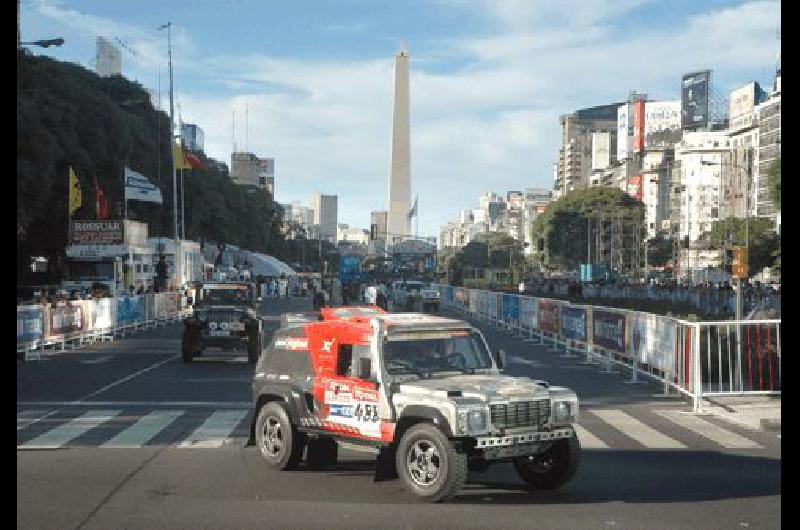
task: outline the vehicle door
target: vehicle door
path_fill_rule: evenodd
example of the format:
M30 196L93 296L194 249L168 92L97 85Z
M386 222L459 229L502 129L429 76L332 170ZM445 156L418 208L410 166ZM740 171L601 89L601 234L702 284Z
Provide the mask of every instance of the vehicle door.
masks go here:
M315 396L323 403L317 413L322 429L333 433L364 438L381 439L381 423L378 409L379 401L379 394L377 390L377 366L373 363L369 343L360 341L332 332L322 337L320 356L327 358L327 362L323 362L323 369L315 381Z

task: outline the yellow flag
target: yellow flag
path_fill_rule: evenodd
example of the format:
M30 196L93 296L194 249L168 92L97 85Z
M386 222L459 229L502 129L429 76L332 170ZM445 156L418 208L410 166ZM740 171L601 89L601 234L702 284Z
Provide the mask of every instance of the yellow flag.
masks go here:
M74 172L72 167L70 165L69 170L69 213L70 217L82 206L82 194L80 184L78 179Z
M191 169L191 167L186 159L182 149L180 145L174 142L173 147L173 153L175 161L175 165L176 169Z

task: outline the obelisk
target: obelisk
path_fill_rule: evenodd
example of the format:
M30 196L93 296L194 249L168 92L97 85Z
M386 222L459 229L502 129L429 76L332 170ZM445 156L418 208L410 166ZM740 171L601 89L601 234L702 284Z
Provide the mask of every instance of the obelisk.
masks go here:
M410 222L408 215L411 206L410 201L410 154L409 131L409 55L404 41L396 55L395 66L395 82L393 116L391 162L389 178L389 199L387 221L387 245L391 246L396 242L400 242L402 237L410 235Z

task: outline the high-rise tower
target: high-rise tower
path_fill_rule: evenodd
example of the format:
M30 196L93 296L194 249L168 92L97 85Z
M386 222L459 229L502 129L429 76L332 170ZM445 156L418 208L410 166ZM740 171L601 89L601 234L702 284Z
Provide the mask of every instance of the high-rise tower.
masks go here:
M391 245L401 237L410 235L410 222L408 214L411 207L410 200L410 154L409 131L409 55L404 41L396 57L392 139L391 162L389 178L389 197L387 221L387 244Z

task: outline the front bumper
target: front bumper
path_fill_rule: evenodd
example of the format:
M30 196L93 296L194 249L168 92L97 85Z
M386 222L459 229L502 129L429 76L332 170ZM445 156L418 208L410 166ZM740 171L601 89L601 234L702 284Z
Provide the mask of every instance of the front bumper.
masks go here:
M574 437L575 433L573 427L564 427L549 431L536 431L496 437L488 436L475 438L475 450L481 451L484 459L493 460L536 454L543 451L544 443Z

